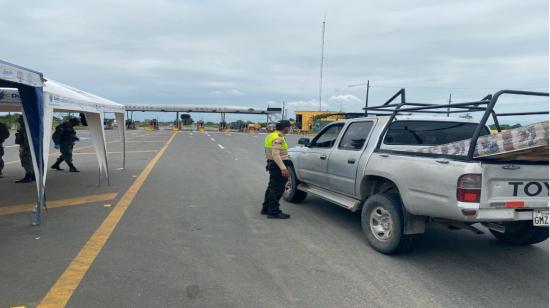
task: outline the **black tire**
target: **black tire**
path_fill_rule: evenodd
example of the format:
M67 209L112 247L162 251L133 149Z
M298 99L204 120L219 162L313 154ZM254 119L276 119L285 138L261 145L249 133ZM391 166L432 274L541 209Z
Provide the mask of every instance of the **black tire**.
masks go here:
M514 222L512 227L510 223L508 225L512 231L508 231L503 233L496 231L490 229L490 231L498 240L508 244L517 245L529 245L539 243L545 240L549 237L549 231L548 227L541 227L533 226L531 221L522 221L520 222Z
M299 183L296 176L294 169L292 166L288 166L289 177L285 191L283 194L283 198L287 201L293 203L299 203L303 201L307 196L307 193L298 189L297 187Z
M369 197L364 203L361 214L361 223L364 232L370 245L376 250L385 254L397 254L407 252L413 247L415 235L408 235L404 234L404 219L402 202L399 195L394 193L376 194ZM378 224L374 216L383 217L388 216L390 221L388 225L382 224ZM376 232L377 225L386 230L383 232ZM382 239L388 234L387 239ZM389 234L387 230L390 230Z

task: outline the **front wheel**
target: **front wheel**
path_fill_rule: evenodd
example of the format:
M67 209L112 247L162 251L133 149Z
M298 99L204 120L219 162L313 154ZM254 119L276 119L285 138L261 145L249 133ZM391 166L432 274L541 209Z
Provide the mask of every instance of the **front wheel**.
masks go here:
M404 219L402 203L399 194L377 194L369 197L364 204L361 214L361 223L364 232L370 245L376 250L385 254L395 254L405 252L411 249L415 235L408 235L404 234Z
M521 222L508 223L506 227L506 231L507 232L503 233L490 229L490 232L499 240L506 243L514 245L528 245L535 244L541 242L545 240L549 237L549 231L548 227L541 227L533 226L531 221L519 221Z
M293 166L288 166L289 177L285 187L285 190L283 194L283 198L288 202L297 203L301 202L307 197L307 193L297 189L298 183Z

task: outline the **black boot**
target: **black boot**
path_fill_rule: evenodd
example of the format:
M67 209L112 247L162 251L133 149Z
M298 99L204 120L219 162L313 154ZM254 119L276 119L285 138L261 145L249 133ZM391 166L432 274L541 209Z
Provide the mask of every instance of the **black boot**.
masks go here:
M60 163L63 162L63 159L59 159L59 157L56 162L51 166L51 170L52 169L60 171L65 170L61 168L60 167Z
M75 164L70 163L69 166L70 169L68 170L71 172L81 172L73 165Z
M15 183L29 183L33 181L32 176L33 175L28 173L24 175L26 176L25 177L19 180L15 181Z
M290 215L282 212L277 212L275 213L271 213L267 215L267 218L272 219L289 219L290 217Z

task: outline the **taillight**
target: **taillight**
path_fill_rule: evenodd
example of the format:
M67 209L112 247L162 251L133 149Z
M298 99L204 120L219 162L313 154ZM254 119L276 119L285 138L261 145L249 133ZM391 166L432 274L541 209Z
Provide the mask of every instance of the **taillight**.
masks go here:
M463 202L468 202L479 203L481 194L481 174L465 174L460 176L458 180L457 187L457 200Z

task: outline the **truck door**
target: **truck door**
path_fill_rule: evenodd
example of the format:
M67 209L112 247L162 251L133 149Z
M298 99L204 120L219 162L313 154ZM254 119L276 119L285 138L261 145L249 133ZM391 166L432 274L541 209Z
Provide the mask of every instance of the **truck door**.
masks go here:
M300 178L301 178L307 183L322 187L327 187L327 171L328 159L344 123L335 123L325 127L311 142L306 151L300 156L299 167Z
M352 122L346 129L338 144L330 155L328 165L328 182L331 190L352 196L355 195L355 183L358 166L361 157L368 142L368 138L375 121L371 121Z

